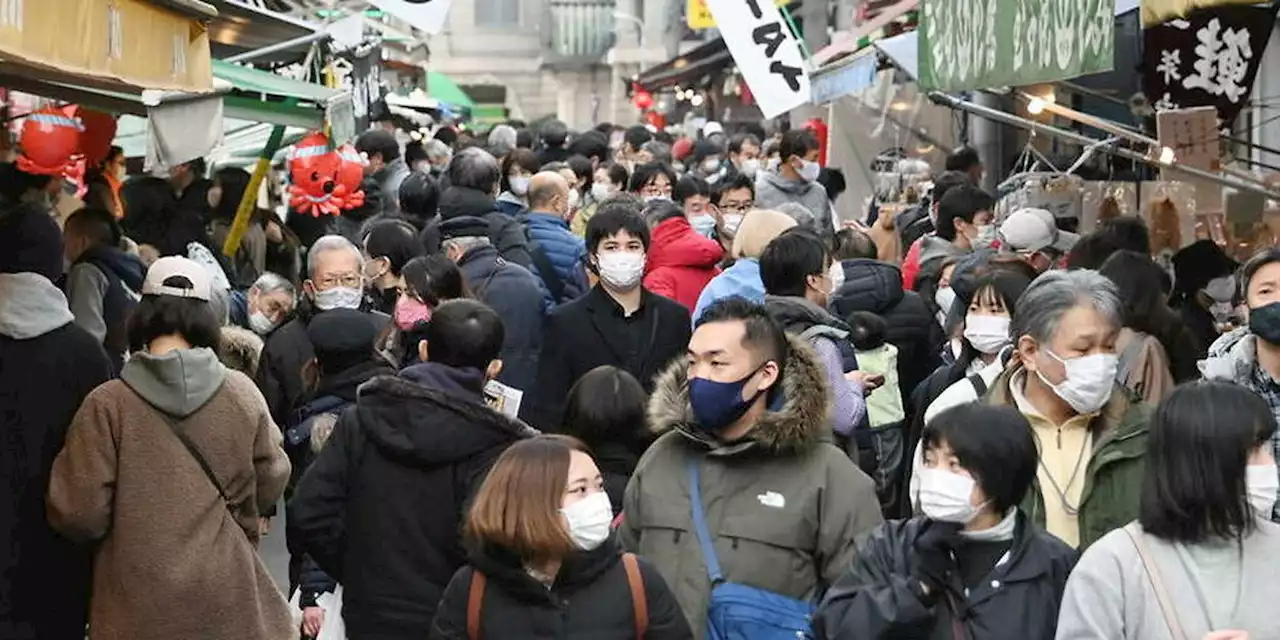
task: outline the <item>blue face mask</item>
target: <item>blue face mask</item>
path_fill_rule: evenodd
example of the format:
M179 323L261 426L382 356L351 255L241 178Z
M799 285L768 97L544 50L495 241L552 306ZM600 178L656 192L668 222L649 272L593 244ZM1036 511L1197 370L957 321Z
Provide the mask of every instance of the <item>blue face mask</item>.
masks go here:
M696 233L705 237L709 238L713 236L716 226L716 219L710 215L702 214L690 218L690 223Z
M689 393L691 407L699 426L708 433L715 433L731 425L743 416L760 395L768 389L759 389L749 398L743 399L743 391L746 384L764 366L763 365L736 382L718 382L701 378L693 378L689 380Z

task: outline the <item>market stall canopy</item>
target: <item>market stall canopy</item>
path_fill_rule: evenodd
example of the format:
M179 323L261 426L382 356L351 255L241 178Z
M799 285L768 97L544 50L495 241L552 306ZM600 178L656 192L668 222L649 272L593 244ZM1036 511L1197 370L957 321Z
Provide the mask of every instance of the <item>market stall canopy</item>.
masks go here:
M318 27L288 15L261 8L244 0L205 0L216 8L219 16L209 22L208 29L213 57L220 59L266 48L279 43L302 40L321 31ZM312 45L304 41L295 45L254 59L256 61L276 63L290 63L303 60Z
M720 72L733 65L733 59L723 39L717 37L669 61L643 71L634 82L651 91L670 86L691 83L706 75Z
M441 103L457 109L473 110L476 105L470 96L455 82L445 74L428 70L427 75L427 95Z
M203 93L212 90L209 39L204 21L217 18L216 8L197 0L115 0L109 4L100 0L42 0L37 7L0 13L0 76L73 84L85 84L113 91L138 92L148 88ZM6 1L1 6L18 5Z
M225 117L222 121L222 141L207 154L212 166L236 166L245 167L253 164L269 138L273 125ZM144 118L128 115L119 118L116 137L113 144L122 147L127 158L144 157L147 150L147 123ZM307 133L308 129L287 127L283 143L286 147L296 142ZM276 154L281 160L287 153L287 149L283 148Z

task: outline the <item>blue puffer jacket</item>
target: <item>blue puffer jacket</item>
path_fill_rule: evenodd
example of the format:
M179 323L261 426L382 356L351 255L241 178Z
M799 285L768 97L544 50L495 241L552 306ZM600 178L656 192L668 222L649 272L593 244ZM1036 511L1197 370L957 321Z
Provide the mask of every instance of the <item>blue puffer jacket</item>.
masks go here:
M504 366L497 378L499 382L524 391L532 390L541 344L546 295L541 280L522 267L500 258L496 249L491 246L479 246L469 250L457 264L475 297L491 307L503 321L505 331L501 357Z
M584 266L586 261L585 241L571 232L568 224L558 214L531 212L520 217L530 239L538 244L555 270L555 275L563 285L563 292L559 299L554 298L548 278L541 274L538 267L539 258L534 255L534 263L530 271L546 284L548 301L551 306L571 301L584 295L589 288ZM530 245L530 254L535 252Z

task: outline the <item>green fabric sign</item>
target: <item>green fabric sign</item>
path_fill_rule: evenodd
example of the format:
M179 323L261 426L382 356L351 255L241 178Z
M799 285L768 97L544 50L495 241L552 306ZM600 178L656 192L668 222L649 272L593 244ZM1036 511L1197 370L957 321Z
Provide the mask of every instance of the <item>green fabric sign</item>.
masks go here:
M1114 53L1114 0L923 0L919 31L919 84L923 89L954 91L1025 85L1073 78L1112 69Z

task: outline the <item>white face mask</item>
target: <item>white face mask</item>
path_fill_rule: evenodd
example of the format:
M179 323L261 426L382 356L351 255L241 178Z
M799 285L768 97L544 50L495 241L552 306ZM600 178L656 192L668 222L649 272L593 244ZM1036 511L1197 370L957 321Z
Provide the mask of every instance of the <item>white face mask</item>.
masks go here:
M743 219L743 214L723 214L722 217L724 223L724 227L727 232L731 234L736 233Z
M599 547L610 536L610 527L614 516L608 495L601 490L560 510L568 523L568 531L575 544L584 551L590 551Z
M361 303L363 294L360 289L341 287L337 287L323 291L315 291L314 301L317 308L323 311L338 309L358 309Z
M828 271L828 277L832 284L832 293L836 292L842 287L845 282L845 273L842 262L838 261L834 261Z
M578 189L570 189L568 199L568 207L570 211L575 210L580 206L580 195Z
M1225 276L1211 280L1207 285L1204 290L1211 299L1216 302L1230 304L1234 297L1235 291L1235 282L1233 276Z
M647 195L642 198L643 202L648 203L659 201L671 201L670 197L662 195Z
M703 214L694 216L690 218L690 223L696 233L705 237L711 238L716 226L716 221L713 216Z
M918 508L929 518L936 521L963 524L967 524L975 518L981 509L971 504L971 498L975 484L974 479L941 469L931 468L923 468L919 470L920 480L916 501Z
M592 199L598 202L603 201L611 195L610 185L605 183L593 183L591 190Z
M1097 354L1082 356L1064 360L1045 348L1045 353L1063 364L1066 372L1066 378L1062 383L1055 385L1047 380L1042 372L1037 370L1037 374L1043 382L1054 390L1056 394L1079 414L1092 414L1098 412L1109 400L1114 387L1118 368L1118 357L1114 354Z
M610 287L618 291L629 291L638 286L644 273L645 261L645 254L623 251L610 252L598 254L597 259L598 270L602 281Z
M1280 492L1280 472L1275 464L1251 464L1246 467L1246 485L1248 502L1259 516L1270 518L1272 512Z
M512 193L521 197L525 196L528 192L530 178L526 177L509 177L509 183Z
M248 320L250 329L259 335L264 336L271 332L275 326L274 322L264 314L260 312L255 312L249 315Z
M995 225L991 224L976 226L977 232L971 243L975 248L982 248L990 246L996 239L996 235L997 231Z
M1009 335L1010 319L1005 317L970 313L966 316L964 336L968 343L981 353L989 355L998 353L1005 346L1009 343Z
M818 179L821 169L821 165L817 162L803 161L802 167L798 172L801 178L807 182L812 182Z
M704 160L701 166L702 172L709 174L718 171L722 162L719 157L712 157Z
M944 319L951 309L956 298L956 295L951 287L941 287L935 293L935 300Z
M741 166L739 167L739 171L750 178L754 178L760 169L761 163L759 159L749 159L742 162Z

